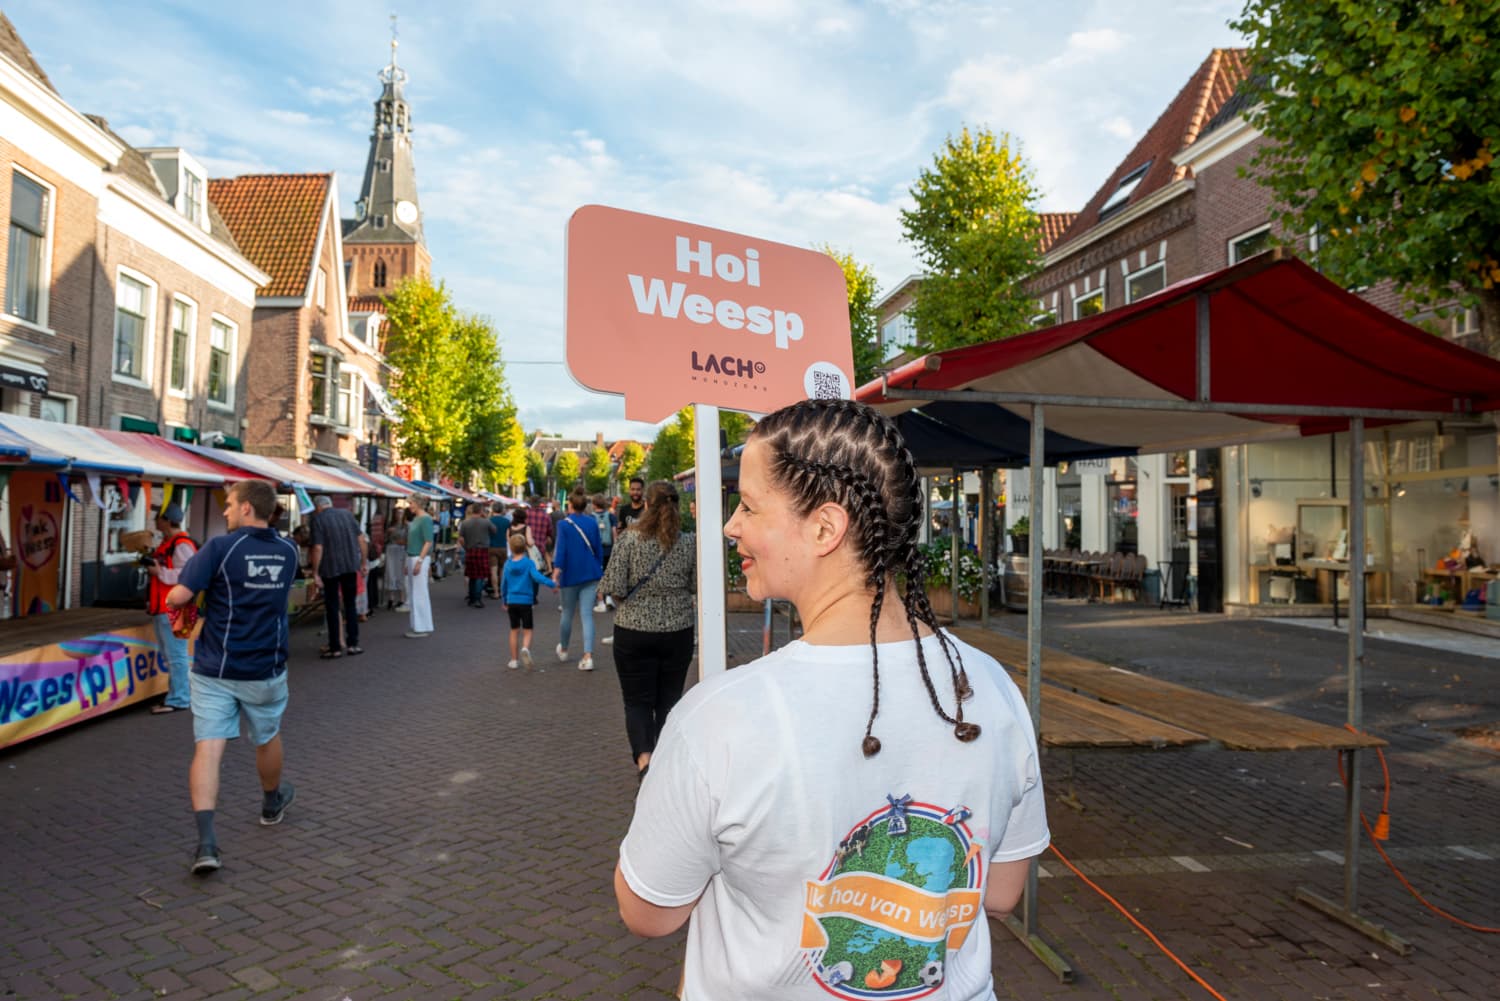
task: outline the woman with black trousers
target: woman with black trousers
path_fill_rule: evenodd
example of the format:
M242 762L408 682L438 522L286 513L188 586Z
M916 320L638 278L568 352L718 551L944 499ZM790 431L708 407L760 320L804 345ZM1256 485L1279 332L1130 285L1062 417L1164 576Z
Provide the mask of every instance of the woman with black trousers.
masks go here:
M640 777L644 775L669 711L680 700L694 648L694 603L696 584L696 546L694 533L683 532L677 490L670 482L656 481L646 490L646 513L618 536L602 581L602 592L614 596L619 607L614 620L614 657L623 696L630 749Z

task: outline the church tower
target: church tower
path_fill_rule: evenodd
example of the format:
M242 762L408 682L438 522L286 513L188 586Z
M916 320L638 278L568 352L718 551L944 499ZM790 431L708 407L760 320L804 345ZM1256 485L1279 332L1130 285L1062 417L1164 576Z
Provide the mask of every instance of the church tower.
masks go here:
M404 277L430 273L431 257L425 243L412 151L411 111L403 93L407 75L397 64L397 39L392 35L390 64L379 73L384 88L374 107L374 122L368 158L355 210L355 218L343 220L343 242L346 258L347 289L352 301L389 294Z

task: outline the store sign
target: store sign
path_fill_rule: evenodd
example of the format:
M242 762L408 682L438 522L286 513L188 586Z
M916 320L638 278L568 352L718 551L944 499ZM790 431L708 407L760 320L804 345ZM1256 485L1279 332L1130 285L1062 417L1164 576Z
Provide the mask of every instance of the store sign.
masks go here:
M576 211L567 226L566 303L566 359L571 376L587 389L624 395L627 419L658 422L687 404L709 404L749 412L767 412L804 398L852 396L853 368L845 278L839 264L826 254L698 225L591 204Z
M1110 470L1110 460L1106 458L1076 460L1072 466L1080 476L1103 476L1108 474Z
M403 463L397 464L393 467L393 475L398 478L409 482L414 480L414 465Z
M44 372L39 373L18 368L11 366L0 364L0 387L32 392L46 393L48 389L48 375Z

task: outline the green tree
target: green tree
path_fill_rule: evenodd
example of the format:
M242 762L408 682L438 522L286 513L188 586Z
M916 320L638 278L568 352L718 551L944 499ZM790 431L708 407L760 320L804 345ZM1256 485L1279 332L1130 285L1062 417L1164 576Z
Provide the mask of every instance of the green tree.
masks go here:
M921 345L934 350L999 339L1029 330L1034 303L1021 284L1038 267L1040 232L1033 174L1010 136L983 129L971 134L966 126L957 137L949 136L928 170L923 170L911 190L916 208L900 212L904 236L915 248L926 272L911 313Z
M1368 285L1390 278L1415 302L1439 302L1455 295L1479 311L1480 327L1492 352L1500 348L1500 174L1493 163L1500 137L1500 4L1448 1L1300 3L1287 0L1248 0L1234 28L1249 37L1257 82L1249 121L1270 139L1251 163L1251 172L1274 193L1280 228L1287 234L1319 233L1318 266L1343 285Z
M645 478L649 481L661 479L670 480L677 473L694 465L695 454L694 431L695 422L693 408L689 406L683 408L659 431L646 465Z
M580 474L580 460L578 454L572 451L560 451L554 459L552 471L557 490L566 492L571 491L578 481Z
M538 494L545 492L547 477L546 465L543 456L535 449L526 451L525 458L525 478L530 484L529 493Z
M456 312L445 287L423 276L403 280L386 300L387 329L386 356L393 369L390 393L401 422L395 425L395 439L402 453L420 463L425 475L436 475L463 434L468 416L462 401L463 385L452 377L456 366L455 345Z
M856 386L865 384L878 376L881 360L877 324L878 319L874 306L878 293L877 283L872 269L856 260L851 254L838 251L829 244L818 248L838 262L844 274L848 296L849 316Z
M495 458L490 481L496 490L516 497L522 492L529 468L529 459L524 432L519 423L513 417L505 424L495 445Z
M612 464L608 450L602 446L596 445L588 454L585 470L585 488L591 493L601 493L607 490L612 470Z
M745 441L754 423L748 415L739 411L720 410L719 419L719 426L724 435L727 446L737 445Z
M501 449L505 443L507 428L515 423L515 408L505 383L498 343L489 322L477 317L462 315L452 327L454 346L453 357L458 362L451 376L459 388L459 406L464 425L444 459L445 471L461 481L476 473L485 479L492 479L502 457Z
M646 461L646 453L644 447L633 441L626 444L622 451L617 472L619 485L624 486L633 477L639 474Z

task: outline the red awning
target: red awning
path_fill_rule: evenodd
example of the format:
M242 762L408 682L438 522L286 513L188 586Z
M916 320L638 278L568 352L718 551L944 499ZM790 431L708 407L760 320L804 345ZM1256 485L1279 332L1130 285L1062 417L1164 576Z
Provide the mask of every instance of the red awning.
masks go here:
M1064 449L1048 445L1048 461L1093 452L1154 452L1342 430L1351 415L1367 416L1367 422L1467 416L1500 408L1500 362L1427 333L1340 288L1300 261L1266 255L1215 273L1179 283L1140 302L1047 330L928 355L860 388L855 397L894 415L915 407L972 435L989 425L1029 420L1028 398L1063 397L1067 400L1044 400L1046 430L1069 443ZM966 402L901 399L903 388L1017 394L1017 400L974 400L997 411L987 418ZM1207 309L1207 386L1199 387L1199 302ZM1184 409L1198 402L1233 408L1231 413ZM1161 409L1141 409L1142 403L1161 403Z
M162 478L182 482L217 484L246 478L246 472L234 466L218 462L208 457L179 446L159 436L136 432L97 429L97 433L145 460L149 459L156 468L177 470L174 474Z

